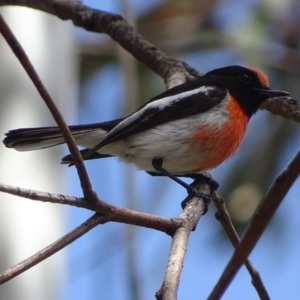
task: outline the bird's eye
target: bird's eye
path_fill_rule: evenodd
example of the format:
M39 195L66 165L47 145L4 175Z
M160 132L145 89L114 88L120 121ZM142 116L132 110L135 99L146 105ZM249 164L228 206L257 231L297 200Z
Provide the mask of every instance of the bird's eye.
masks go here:
M240 80L245 83L250 83L252 80L251 76L247 74L243 74L240 76Z

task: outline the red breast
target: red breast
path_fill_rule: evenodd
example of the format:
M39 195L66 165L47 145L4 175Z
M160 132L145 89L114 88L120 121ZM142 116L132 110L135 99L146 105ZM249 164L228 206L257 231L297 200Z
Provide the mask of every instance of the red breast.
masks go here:
M201 153L198 158L203 157L200 161L199 165L192 172L198 172L213 169L230 157L237 151L241 144L246 131L249 118L243 110L238 102L234 97L230 96L227 101L226 109L228 110L228 121L224 123L220 129L205 127L195 135L191 143L190 142L191 147L197 147L201 145L199 149Z

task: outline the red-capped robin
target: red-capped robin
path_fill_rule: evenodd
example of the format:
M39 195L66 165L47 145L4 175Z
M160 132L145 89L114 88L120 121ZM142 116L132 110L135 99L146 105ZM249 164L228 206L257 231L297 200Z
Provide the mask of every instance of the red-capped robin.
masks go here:
M84 160L116 156L122 161L135 164L138 168L144 170L153 175L167 175L185 187L189 193L193 191L189 185L177 178L177 176L191 176L215 168L235 153L241 144L250 118L255 113L266 99L275 97L288 96L289 93L270 89L266 75L256 68L247 68L239 66L230 66L213 70L201 77L170 89L163 93L153 98L132 114L124 118L96 124L69 126L77 144L86 148L80 151ZM65 143L58 127L43 127L19 129L9 131L3 141L6 146L20 151L37 150ZM67 155L62 159L62 163L72 163L72 155Z

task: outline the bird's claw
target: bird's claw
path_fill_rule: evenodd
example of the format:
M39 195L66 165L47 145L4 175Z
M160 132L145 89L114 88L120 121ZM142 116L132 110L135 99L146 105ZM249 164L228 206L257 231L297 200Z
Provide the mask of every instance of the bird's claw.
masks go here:
M192 176L191 177L196 180L203 181L210 186L211 192L212 192L216 191L219 187L219 183L215 180L210 177L205 175L201 173L197 174L195 174Z
M210 196L205 194L201 192L197 189L191 186L190 187L188 190L188 196L181 202L181 206L183 210L184 209L190 200L195 197L200 198L204 201L204 205L205 205L203 213L203 215L207 213L208 209L208 205L209 205L211 201L211 197Z

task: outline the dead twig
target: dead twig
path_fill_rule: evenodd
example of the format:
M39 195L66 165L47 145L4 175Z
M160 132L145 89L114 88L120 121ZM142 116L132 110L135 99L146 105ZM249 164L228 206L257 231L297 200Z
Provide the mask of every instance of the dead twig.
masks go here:
M240 241L239 237L233 225L230 217L226 208L223 198L220 197L217 192L213 192L212 199L217 211L215 215L217 220L220 222L230 241L235 248L239 245ZM254 268L249 259L245 260L245 265L252 279L252 283L256 290L261 300L269 300L270 298L267 291L257 270Z

